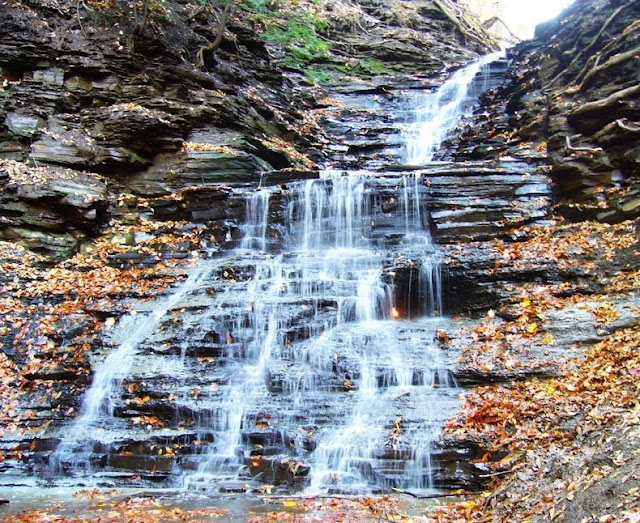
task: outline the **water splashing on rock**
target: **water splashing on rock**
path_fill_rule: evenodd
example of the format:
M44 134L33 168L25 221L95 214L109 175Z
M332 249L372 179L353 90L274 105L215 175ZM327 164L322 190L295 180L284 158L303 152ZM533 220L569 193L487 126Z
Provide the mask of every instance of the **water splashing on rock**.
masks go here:
M432 94L417 93L410 102L412 109L412 117L404 129L406 148L405 162L409 165L424 165L433 160L436 153L444 140L450 137L463 118L471 115L474 105L481 94L493 85L489 65L502 57L504 52L500 51L486 56L459 70L448 80Z
M237 247L200 263L186 282L145 311L123 320L118 330L123 337L97 370L77 422L65 429L52 460L58 467L55 473L94 474L116 481L134 473L148 481L182 485L194 490L233 489L233 483L261 482L319 492L375 492L395 487L422 490L440 486L434 446L444 421L455 411L459 396L446 359L434 338L444 323L440 255L430 233L428 170L410 171L326 170L314 178L270 186L267 176L258 189L234 188L244 199L245 217ZM486 58L458 74L420 112L417 124L405 130L409 163L424 164L470 103L462 98L480 69L494 58ZM437 103L448 116L433 115Z

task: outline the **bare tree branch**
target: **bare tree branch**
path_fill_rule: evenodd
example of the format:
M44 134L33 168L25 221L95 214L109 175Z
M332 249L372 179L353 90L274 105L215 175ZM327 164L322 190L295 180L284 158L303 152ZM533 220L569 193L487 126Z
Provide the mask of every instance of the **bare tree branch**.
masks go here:
M492 27L497 23L500 23L507 32L512 39L517 43L523 40L513 33L509 27L500 17L494 16L487 20L481 24L484 29L488 30Z

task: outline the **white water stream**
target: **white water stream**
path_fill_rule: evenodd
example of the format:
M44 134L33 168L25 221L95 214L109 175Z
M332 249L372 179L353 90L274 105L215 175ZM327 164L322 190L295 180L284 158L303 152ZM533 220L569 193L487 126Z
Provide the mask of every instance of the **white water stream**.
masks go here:
M167 314L208 278L212 268L209 262L202 262L191 271L186 280L165 297L158 300L149 312L124 316L111 333L111 340L116 346L97 367L92 383L84 397L79 415L71 426L67 427L62 431L59 444L51 458L51 467L55 473L62 465L71 463L75 467L90 472L89 462L77 458L77 454L86 452L85 443L94 439L96 432L103 432L104 419L113 416L113 404L119 395L122 381L129 373L133 356L140 344L156 331Z
M413 117L404 128L404 137L406 145L406 156L405 160L408 165L424 165L431 161L445 139L449 138L464 117L471 115L475 104L479 96L490 86L489 65L503 56L503 50L486 56L455 72L452 77L433 93L428 94L418 93L408 103L413 110Z
M201 441L210 441L184 470L184 485L208 490L218 483L249 473L266 482L280 482L276 472L255 468L256 457L289 456L309 465L309 490L359 492L391 487L426 489L433 487L430 452L443 423L455 408L457 392L434 339L442 320L442 285L437 251L429 235L427 190L423 175L326 170L318 179L288 182L284 196L283 249L273 250L269 234L270 206L278 187L260 187L246 196L246 220L239 248L216 260L205 261L170 295L158 301L149 313L124 318L115 330L116 348L98 367L77 421L65 430L51 462L90 471L87 456L95 440L106 446L120 434L126 439L126 423L116 421L112 406L120 397L122 380L136 373L149 377L153 372L140 350L160 331L168 330L167 313L194 301L193 310L183 313L184 335L179 341L179 355L157 361L158 372L177 381L176 405L198 412L197 430ZM408 163L424 164L471 106L468 88L482 67L497 57L487 57L456 74L416 112L416 121L405 129ZM195 374L187 355L195 340L215 337L216 375ZM409 279L401 295L393 266L402 257ZM211 281L217 285L204 307L195 297L197 290ZM251 278L220 278L231 265ZM187 383L197 379L207 383L208 399ZM102 427L112 426L108 436Z

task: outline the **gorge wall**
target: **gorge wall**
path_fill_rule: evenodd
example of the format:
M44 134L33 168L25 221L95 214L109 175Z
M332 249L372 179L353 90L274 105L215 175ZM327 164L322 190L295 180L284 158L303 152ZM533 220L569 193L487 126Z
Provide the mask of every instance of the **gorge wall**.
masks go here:
M4 194L2 236L48 254L67 256L117 214L117 195L166 196L195 185L217 184L226 181L257 181L262 172L283 169L308 169L323 156L327 140L310 110L320 107L325 94L305 81L300 72L313 76L366 78L397 69L429 78L483 51L483 44L473 40L468 44L442 12L429 1L416 7L401 3L387 7L375 2L322 4L298 18L286 6L281 12L258 4L238 4L221 24L223 10L208 2L153 3L145 19L124 2L88 2L78 8L69 2L32 2L2 3L2 152L5 159L40 168L48 186L43 194L23 194L17 173L22 167L6 163L3 169ZM78 209L65 198L70 190L48 179L58 179L57 167L85 171L79 184L92 187ZM215 39L220 31L223 38L213 53L200 50ZM310 26L301 37L295 35L302 22Z
M2 195L0 204L3 258L3 438L3 469L8 476L32 470L36 456L48 455L59 426L77 417L82 397L98 363L114 348L103 335L124 314L183 280L193 261L237 244L246 210L242 193L265 179L280 184L317 175L317 166L345 146L339 122L368 117L368 111L341 105L311 81L320 76L343 95L385 96L388 84L422 87L436 84L448 69L458 67L488 49L487 36L473 28L461 33L450 13L431 1L418 4L374 2L306 4L301 13L294 7L271 8L259 3L239 4L229 11L208 2L149 3L147 13L126 3L2 2L2 36L0 40L2 76ZM179 436L166 443L195 451ZM356 163L368 147L346 151ZM240 269L230 266L222 277L232 281ZM133 406L146 395L134 384ZM384 118L375 124L379 132L391 129ZM213 52L202 49L223 35Z

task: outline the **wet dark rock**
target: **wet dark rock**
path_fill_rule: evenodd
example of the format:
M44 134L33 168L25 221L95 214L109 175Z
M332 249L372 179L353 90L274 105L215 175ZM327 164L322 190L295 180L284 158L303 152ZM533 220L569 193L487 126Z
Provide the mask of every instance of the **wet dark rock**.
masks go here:
M310 467L304 462L284 456L253 455L248 462L250 476L263 482L277 485L282 483L293 484L303 482L310 472Z
M526 172L526 163L522 166L499 164L494 167L490 164L473 164L466 167L454 167L442 169L429 177L428 188L430 199L430 220L434 239L439 243L453 243L493 239L507 236L507 227L529 224L541 223L548 219L551 203L551 182L548 176Z
M114 254L109 257L109 265L116 267L149 267L157 264L163 259L159 256L140 252L131 251L122 253Z
M219 491L223 493L236 494L240 494L245 493L249 490L246 483L226 483L219 486Z
M487 453L487 449L481 443L469 440L441 440L431 452L431 461L434 473L433 479L436 486L445 486L449 488L459 488L470 491L482 490L488 482L488 478L480 463L474 463Z
M121 470L128 470L134 472L153 472L155 476L159 474L166 475L173 469L175 463L175 457L151 456L141 456L117 454L109 454L106 465Z
M51 368L46 368L41 371L34 373L29 373L25 374L25 378L29 380L35 380L58 381L62 380L69 381L74 381L78 379L80 373L58 367Z
M469 368L458 368L452 373L461 387L471 388L478 386L484 386L492 384L511 383L515 381L523 381L533 378L546 379L559 376L559 372L554 368L543 368L532 370L521 370L492 369L494 370Z
M188 151L181 153L163 156L155 166L141 173L132 176L127 182L128 186L134 193L149 197L167 195L188 187L203 185L218 185L226 183L259 183L261 174L273 170L273 166L252 153L237 149L233 149L228 145L210 145L215 149L199 151Z

